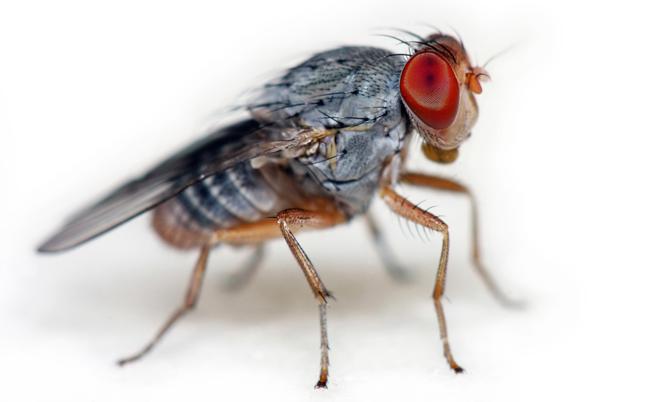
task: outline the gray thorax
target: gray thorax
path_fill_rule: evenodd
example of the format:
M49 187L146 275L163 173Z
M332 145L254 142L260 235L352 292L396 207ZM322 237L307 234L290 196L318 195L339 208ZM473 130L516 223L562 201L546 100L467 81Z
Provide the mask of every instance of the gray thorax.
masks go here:
M308 175L313 183L304 182L307 191L324 193L335 198L349 215L361 213L366 210L379 184L383 166L402 149L408 130L408 118L404 112L399 93L399 80L404 61L403 57L397 57L382 49L367 47L344 47L315 55L301 64L291 69L280 78L267 84L248 106L253 116L260 121L280 125L285 122L288 127L308 128L333 132L301 156L291 162L291 166L297 175Z

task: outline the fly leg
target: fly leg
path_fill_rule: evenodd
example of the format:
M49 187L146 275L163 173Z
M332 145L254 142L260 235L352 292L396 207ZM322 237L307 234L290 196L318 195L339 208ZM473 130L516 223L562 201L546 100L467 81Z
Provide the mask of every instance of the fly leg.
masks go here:
M117 364L121 366L138 360L151 351L154 347L175 323L179 319L194 307L199 296L208 258L210 247L206 246L201 248L199 258L195 265L185 297L181 306L175 310L149 343L148 343L138 352L125 358L118 360Z
M236 291L241 289L250 282L253 277L258 270L263 260L265 253L265 248L263 244L258 244L255 248L253 253L242 268L228 278L225 284L226 291Z
M476 199L470 190L465 186L453 180L431 175L408 172L400 176L400 181L411 185L452 192L459 193L467 195L470 201L471 211L471 228L472 260L477 273L488 289L498 302L507 307L519 307L522 303L509 299L495 281L484 265L481 258L478 220L478 211Z
M441 254L433 293L433 298L436 311L444 355L451 369L458 373L463 372L463 369L455 361L452 354L448 338L446 322L441 300L444 291L449 250L449 231L446 223L436 216L416 206L398 194L392 189L388 187L382 187L380 195L392 211L409 220L441 233L443 238Z
M327 388L329 361L329 348L327 332L327 321L326 314L327 300L331 295L325 287L320 278L312 263L294 236L292 229L306 227L319 228L332 226L345 220L342 215L338 213L324 212L314 212L297 209L290 209L280 212L277 216L277 220L281 233L303 272L312 291L318 303L320 319L320 344L321 354L319 379L315 386L317 388Z
M388 274L394 279L401 282L406 281L409 277L409 272L397 262L394 254L387 243L384 235L379 228L375 219L369 211L366 215L366 222L376 249Z

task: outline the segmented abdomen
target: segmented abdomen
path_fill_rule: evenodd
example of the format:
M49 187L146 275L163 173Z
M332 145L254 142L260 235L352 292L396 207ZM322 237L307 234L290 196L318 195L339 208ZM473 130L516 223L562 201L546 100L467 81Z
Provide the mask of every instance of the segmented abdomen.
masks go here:
M176 247L189 248L206 244L215 230L229 228L247 222L254 222L266 217L275 216L278 212L286 207L283 198L278 195L278 190L273 187L262 171L253 168L249 162L243 162L225 171L190 186L175 197L155 208L153 224L158 234L167 242Z

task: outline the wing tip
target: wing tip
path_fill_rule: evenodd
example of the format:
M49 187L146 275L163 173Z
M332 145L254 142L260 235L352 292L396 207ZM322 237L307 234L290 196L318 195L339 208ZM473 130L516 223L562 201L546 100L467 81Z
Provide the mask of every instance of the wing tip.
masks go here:
M40 254L49 254L56 253L68 250L71 246L61 242L56 235L37 246L36 252Z
M35 251L40 254L46 254L55 253L61 250L56 247L55 245L50 243L50 241L44 242L46 243L41 244L37 247Z

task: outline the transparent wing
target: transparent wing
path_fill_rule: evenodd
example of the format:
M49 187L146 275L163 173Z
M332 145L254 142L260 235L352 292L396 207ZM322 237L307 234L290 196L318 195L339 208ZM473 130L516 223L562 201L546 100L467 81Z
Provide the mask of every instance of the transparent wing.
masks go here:
M104 198L71 217L62 228L47 240L38 248L38 252L56 252L72 248L102 234L123 223L151 209L174 196L192 184L231 167L240 162L261 156L274 154L286 150L307 145L314 137L313 132L278 128L271 125L263 125L254 120L249 119L221 128L205 138L191 145L160 163L140 177L130 181L111 192Z

